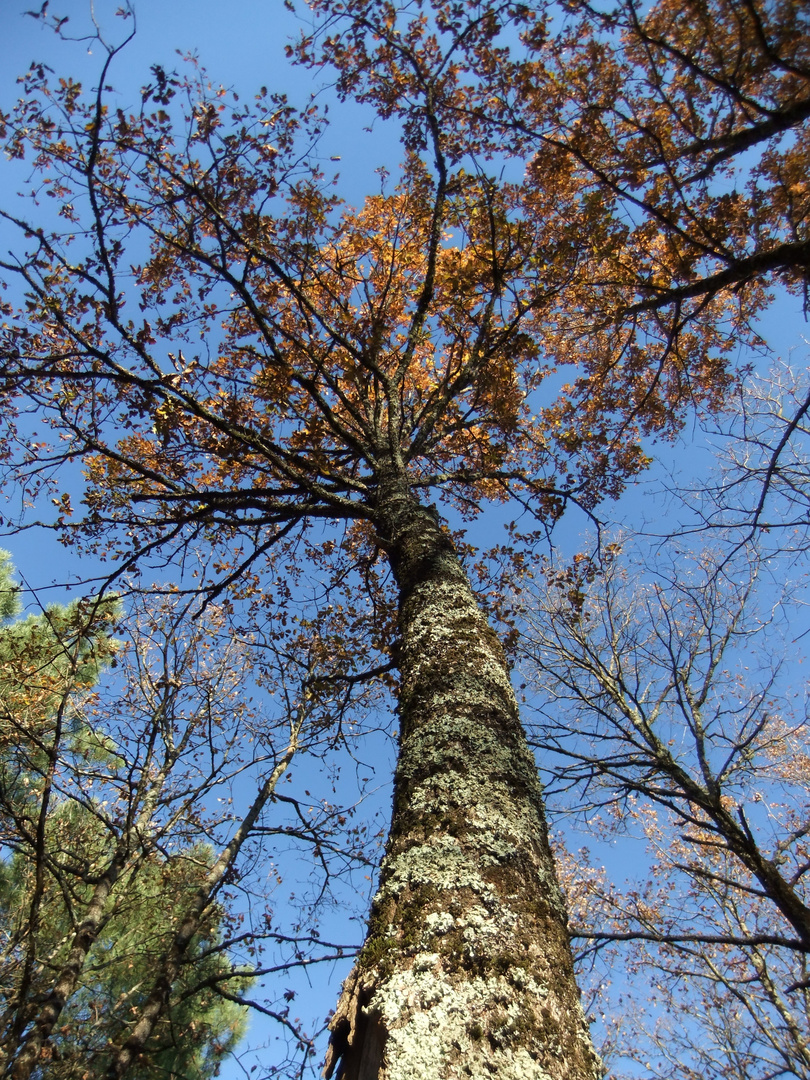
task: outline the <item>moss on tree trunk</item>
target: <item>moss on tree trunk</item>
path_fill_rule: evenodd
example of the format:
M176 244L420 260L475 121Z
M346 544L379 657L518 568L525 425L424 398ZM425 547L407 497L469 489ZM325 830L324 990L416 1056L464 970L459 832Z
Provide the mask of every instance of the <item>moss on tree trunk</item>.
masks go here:
M420 505L404 485L393 484L381 494L377 520L400 590L401 748L396 774L392 824L365 945L345 986L333 1020L326 1075L346 1080L420 1080L496 1076L501 1080L591 1079L601 1075L574 980L564 906L555 877L535 763L526 743L502 648L477 603L451 542L430 509Z

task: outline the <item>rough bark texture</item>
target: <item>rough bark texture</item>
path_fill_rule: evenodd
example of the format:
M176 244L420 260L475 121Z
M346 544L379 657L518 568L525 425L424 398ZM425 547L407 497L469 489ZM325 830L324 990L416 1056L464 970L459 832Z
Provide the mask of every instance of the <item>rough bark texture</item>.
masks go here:
M564 908L553 869L536 766L527 748L501 645L480 610L450 540L430 510L420 505L404 486L393 485L380 499L377 529L386 545L400 590L401 676L400 710L401 738L391 830L365 946L346 984L331 1025L332 1037L325 1073L346 1080L440 1080L459 1077L496 1077L500 1080L590 1080L601 1075L575 985Z

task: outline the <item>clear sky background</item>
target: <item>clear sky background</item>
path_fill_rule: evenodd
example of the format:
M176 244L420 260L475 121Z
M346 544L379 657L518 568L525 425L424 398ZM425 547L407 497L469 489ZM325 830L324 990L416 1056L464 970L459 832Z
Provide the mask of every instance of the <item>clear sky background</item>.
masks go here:
M301 23L277 0L136 0L137 36L110 75L123 108L138 101L138 88L150 80L149 67L157 63L170 70L182 62L178 53L197 53L214 83L221 83L248 97L264 84L272 91L285 91L293 104L304 104L314 91L324 103L330 101L332 123L317 150L326 168L340 171L340 191L353 203L380 186L373 170L386 165L393 173L399 161L398 130L377 120L371 133L365 130L372 116L359 106L336 104L328 86L328 74L320 80L309 71L290 67L283 50ZM34 60L46 62L59 74L69 74L91 84L104 58L97 44L89 56L86 43L59 42L51 30L23 13L28 5L39 7L37 0L0 0L0 108L7 109L19 93L15 78ZM11 551L15 563L31 586L40 587L78 575L74 554L65 554L49 534L1 538L0 543ZM810 349L802 338L809 333L798 297L781 297L759 328L776 355L787 357L792 349L794 362L805 366ZM661 447L661 461L653 477L672 473L683 483L707 465L706 437L696 426L686 430L680 445ZM654 516L656 505L638 493L649 488L649 476L617 506L603 508L603 515L635 525ZM49 13L69 17L65 32L79 35L88 29L89 0L51 0ZM339 978L326 986L321 971L313 979L312 1000L324 1013L336 999ZM119 4L114 0L96 0L97 16L116 41L128 25L111 16ZM26 166L0 162L0 196L6 204ZM572 519L560 533L565 545L576 548L584 522ZM229 1067L222 1072L223 1080L245 1075L241 1068ZM766 369L768 360L760 356L755 363ZM351 927L351 937L358 937L357 927ZM301 0L296 5L306 15Z

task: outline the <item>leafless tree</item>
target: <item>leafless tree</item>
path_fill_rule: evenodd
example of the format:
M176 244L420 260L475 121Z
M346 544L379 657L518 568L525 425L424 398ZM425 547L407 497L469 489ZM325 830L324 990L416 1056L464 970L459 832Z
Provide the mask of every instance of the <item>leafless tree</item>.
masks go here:
M722 475L703 489L696 529L668 538L631 536L566 564L547 562L536 573L520 646L527 681L540 704L531 738L547 775L549 803L574 823L567 843L588 845L574 855L561 846L559 857L572 915L571 931L592 997L589 1007L604 1020L607 1056L624 1057L660 1077L763 1077L810 1074L810 1003L808 873L810 866L810 764L806 692L796 679L805 614L802 600L803 576L794 541L770 543L768 507L789 504L799 509L789 528L803 530L801 507L808 485L800 441L805 434L803 390L793 392L785 409L784 387L755 380L746 392ZM622 851L634 864L631 879L619 861ZM711 548L701 548L709 521ZM779 559L775 547L792 549Z

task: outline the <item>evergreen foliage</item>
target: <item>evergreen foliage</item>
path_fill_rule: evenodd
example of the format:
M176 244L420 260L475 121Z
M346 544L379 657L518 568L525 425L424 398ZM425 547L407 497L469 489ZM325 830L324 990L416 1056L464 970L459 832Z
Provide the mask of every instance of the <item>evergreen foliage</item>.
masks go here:
M68 964L73 940L93 899L94 887L107 865L114 840L102 809L105 805L103 784L77 781L83 765L93 765L96 777L121 761L113 741L88 723L82 701L106 667L115 662L117 646L111 631L121 608L116 599L79 601L23 618L8 554L0 554L0 739L0 823L4 856L0 864L0 1018L5 1042L24 1036L38 1006L50 993L55 975ZM204 844L174 849L170 856L144 845L113 884L103 910L99 935L86 955L76 988L63 1007L58 1026L32 1075L62 1080L78 1080L103 1075L108 1065L106 1048L120 1038L145 995L155 968L170 944L175 910L193 896L211 865L213 852ZM245 1009L217 994L217 985L232 970L225 954L217 950L222 910L215 907L188 950L188 963L173 989L173 1005L165 1013L131 1073L135 1078L211 1078L245 1029Z

